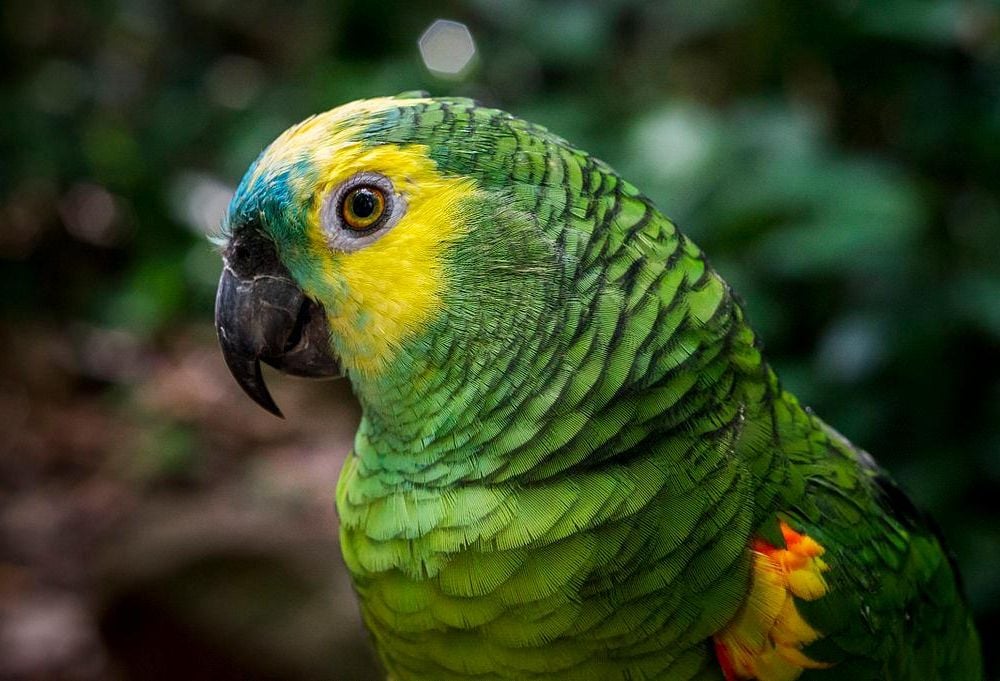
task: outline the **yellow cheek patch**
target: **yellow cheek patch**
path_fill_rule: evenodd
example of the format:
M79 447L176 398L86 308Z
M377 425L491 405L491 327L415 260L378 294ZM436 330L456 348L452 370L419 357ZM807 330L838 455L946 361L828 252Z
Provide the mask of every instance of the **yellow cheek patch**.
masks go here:
M270 177L287 169L291 191L303 202L311 200L307 228L309 269L319 269L319 274L302 283L307 292L323 302L339 356L346 369L368 376L376 376L392 363L402 342L418 333L439 312L446 281L443 254L448 245L467 232L462 209L478 190L472 179L442 176L424 145L362 144L364 128L373 114L400 107L400 99L382 98L355 102L305 120L284 133L265 152L258 163L253 181L267 182ZM373 242L351 253L333 250L321 224L320 211L326 197L344 181L361 172L379 173L389 179L406 208L398 222ZM302 161L307 161L310 173L293 172ZM407 99L405 106L431 100Z
M801 648L822 636L802 618L795 606L794 596L810 602L827 594L827 586L822 574L829 568L820 558L825 549L813 539L795 531L782 520L781 528L786 544L786 549L779 549L758 538L752 546L753 562L750 590L744 605L733 620L715 636L716 652L727 681L755 679L762 681L794 681L807 669L825 668L829 665L807 658Z
M323 272L336 301L328 310L329 323L345 365L367 376L377 375L393 360L401 343L419 332L439 311L447 280L443 260L445 248L467 232L463 209L477 190L473 180L441 176L422 145L395 146L385 145L364 150L346 172L342 162L327 183L330 189L360 170L378 172L388 177L407 206L399 221L374 242L353 252L330 251L319 220L319 201L312 214L310 236L314 249L324 253Z

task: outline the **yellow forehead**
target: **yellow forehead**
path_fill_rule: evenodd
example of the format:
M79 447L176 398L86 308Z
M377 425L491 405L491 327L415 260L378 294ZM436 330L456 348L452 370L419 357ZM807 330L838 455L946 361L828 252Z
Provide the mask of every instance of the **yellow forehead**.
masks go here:
M305 157L317 167L326 167L342 161L338 159L345 147L356 145L358 136L372 116L402 106L430 103L431 99L413 99L401 100L389 97L385 97L352 102L309 118L285 131L269 147L258 162L255 178L263 173L292 167Z
M399 100L385 99L356 102L308 120L280 137L262 159L261 166L271 169L296 163L306 153L314 172L295 180L294 193L300 197L313 196L306 226L311 260L320 269L308 292L324 302L337 351L347 369L374 377L390 367L405 341L420 333L439 311L447 282L443 258L446 247L466 232L463 210L477 190L474 180L440 174L425 145L365 144L358 138L364 123L352 125L352 120L365 121L366 115L400 105ZM319 217L324 197L343 182L362 171L380 173L389 179L407 207L399 222L377 240L354 252L331 250Z

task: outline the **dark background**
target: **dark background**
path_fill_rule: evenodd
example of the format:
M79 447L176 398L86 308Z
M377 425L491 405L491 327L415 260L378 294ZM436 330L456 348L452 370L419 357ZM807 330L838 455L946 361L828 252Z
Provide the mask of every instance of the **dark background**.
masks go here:
M35 0L2 3L0 122L0 636L0 679L196 678L363 679L375 676L337 549L332 491L358 415L345 386L270 378L288 421L273 419L243 397L227 374L214 341L210 315L220 259L205 235L216 232L232 189L260 149L293 121L353 99L414 89L468 95L543 124L610 162L646 192L700 244L744 299L770 358L789 387L852 440L870 450L939 522L958 559L995 675L1000 611L1000 4L983 0L718 0L553 2L484 0L427 5L393 0L287 4L276 0L66 3ZM427 70L417 40L437 17L465 23L478 49L468 69L450 79Z

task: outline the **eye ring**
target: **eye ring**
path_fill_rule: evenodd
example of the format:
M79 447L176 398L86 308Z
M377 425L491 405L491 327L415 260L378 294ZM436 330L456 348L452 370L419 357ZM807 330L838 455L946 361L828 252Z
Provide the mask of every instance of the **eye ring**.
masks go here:
M352 176L327 192L320 207L320 224L329 244L333 249L345 252L356 251L379 239L399 221L406 209L404 197L395 191L392 183L387 176L366 170Z

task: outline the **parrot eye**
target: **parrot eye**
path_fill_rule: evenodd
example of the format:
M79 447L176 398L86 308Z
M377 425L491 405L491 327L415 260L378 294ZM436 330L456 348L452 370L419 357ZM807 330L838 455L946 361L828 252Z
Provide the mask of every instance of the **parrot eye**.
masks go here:
M361 186L352 190L344 197L341 211L344 221L349 228L360 231L366 230L379 220L384 213L385 205L385 197L379 188L370 186Z
M405 209L405 203L402 197L395 193L391 181L383 175L371 172L362 172L348 179L332 190L324 200L320 214L321 223L331 246L340 251L355 251L377 240L398 221Z

